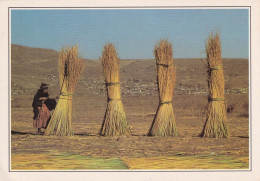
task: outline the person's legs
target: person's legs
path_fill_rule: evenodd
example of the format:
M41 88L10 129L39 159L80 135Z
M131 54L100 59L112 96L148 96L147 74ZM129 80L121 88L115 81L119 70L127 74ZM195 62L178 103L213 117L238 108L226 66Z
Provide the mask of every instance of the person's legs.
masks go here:
M39 128L38 127L37 134L40 134L41 130L41 128Z
M42 122L42 128L46 129L48 125L49 121L51 117L50 112L46 105L44 104L43 103L42 110L41 115L40 115Z
M36 130L37 134L40 134L41 132L41 128L39 128L40 124L39 120L40 122L39 118L40 106L39 108L37 107L36 109L36 106L33 110L34 116L33 115L34 123L34 127L38 129Z
M34 115L33 118L34 120L37 119L39 111L37 107L34 107L33 110Z

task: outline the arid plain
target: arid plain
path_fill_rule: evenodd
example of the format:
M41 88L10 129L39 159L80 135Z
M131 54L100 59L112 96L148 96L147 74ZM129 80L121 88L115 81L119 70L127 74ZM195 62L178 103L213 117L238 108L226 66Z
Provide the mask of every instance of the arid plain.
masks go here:
M131 131L131 136L125 137L106 137L98 135L106 109L106 91L101 62L94 60L86 60L86 67L76 87L73 103L73 124L74 136L63 137L36 135L36 131L33 127L33 114L31 105L33 97L42 82L50 83L49 88L50 97L55 97L59 95L59 83L57 63L58 52L48 49L31 48L18 45L11 45L11 88L10 92L11 114L10 125L11 147L11 170L64 170L129 169L249 169L249 141L250 137L249 126L249 63L247 59L224 59L223 64L225 79L225 94L229 128L231 137L227 139L202 138L198 136L202 130L207 106L207 71L205 59L175 59L177 70L175 89L173 99L173 105L179 137L148 137L147 134L153 120L159 101L156 80L156 69L155 60L120 60L120 74L122 99Z

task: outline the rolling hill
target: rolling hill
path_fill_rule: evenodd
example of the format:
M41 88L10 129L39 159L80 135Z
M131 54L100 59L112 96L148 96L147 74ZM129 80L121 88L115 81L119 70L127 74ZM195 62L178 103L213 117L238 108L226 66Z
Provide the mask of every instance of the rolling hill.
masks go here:
M51 49L47 49L28 47L12 44L11 47L11 91L13 96L24 94L34 94L42 81L46 82L50 84L50 93L58 94L59 90L59 84L57 64L58 56L58 52ZM156 78L156 68L154 60L120 60L121 71L120 78L121 78L122 94L137 94L141 95L157 93ZM205 66L205 59L175 59L177 70L177 77L175 90L176 94L180 94L205 93L207 89L207 70ZM248 68L249 64L247 59L223 59L225 79L225 88L231 93L239 93L248 91ZM101 63L98 61L86 60L86 67L78 85L77 92L82 94L86 93L95 94L105 94L105 88L103 78L103 72Z

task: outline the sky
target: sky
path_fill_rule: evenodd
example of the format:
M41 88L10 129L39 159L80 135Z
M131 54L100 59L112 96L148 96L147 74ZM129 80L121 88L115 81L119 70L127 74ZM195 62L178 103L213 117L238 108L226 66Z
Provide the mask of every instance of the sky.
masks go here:
M154 58L153 51L155 45L161 39L168 39L172 44L175 58L205 58L205 41L211 32L220 32L223 58L249 58L249 9L65 9L11 9L11 43L32 47L53 49L59 51L62 47L66 47L78 44L80 55L85 58L90 59L97 59L101 56L103 47L107 43L113 43L116 47L119 58L124 59L150 59Z

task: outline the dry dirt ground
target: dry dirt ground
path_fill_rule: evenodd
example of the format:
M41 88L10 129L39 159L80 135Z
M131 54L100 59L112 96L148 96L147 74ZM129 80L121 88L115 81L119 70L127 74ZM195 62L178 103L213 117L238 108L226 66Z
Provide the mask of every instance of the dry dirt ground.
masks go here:
M102 68L99 62L86 60L86 69L77 85L73 103L73 124L74 136L64 137L36 135L36 131L33 127L31 102L36 91L42 81L50 83L49 92L51 97L57 96L59 91L57 73L57 52L52 50L29 48L16 45L12 45L11 78L11 111L10 127L11 145L11 170L61 170L128 169L249 169L249 127L248 66L248 60L224 59L226 102L228 113L228 121L231 137L227 139L220 139L202 138L198 136L202 129L205 121L205 114L207 103L207 93L206 70L203 64L203 60L197 59L186 59L176 60L177 68L177 79L173 101L174 110L179 137L150 137L146 136L151 124L158 105L158 100L156 84L156 70L153 60L121 60L121 75L122 97L131 131L131 136L125 137L106 137L98 135L106 108L106 96L105 87L102 75Z

